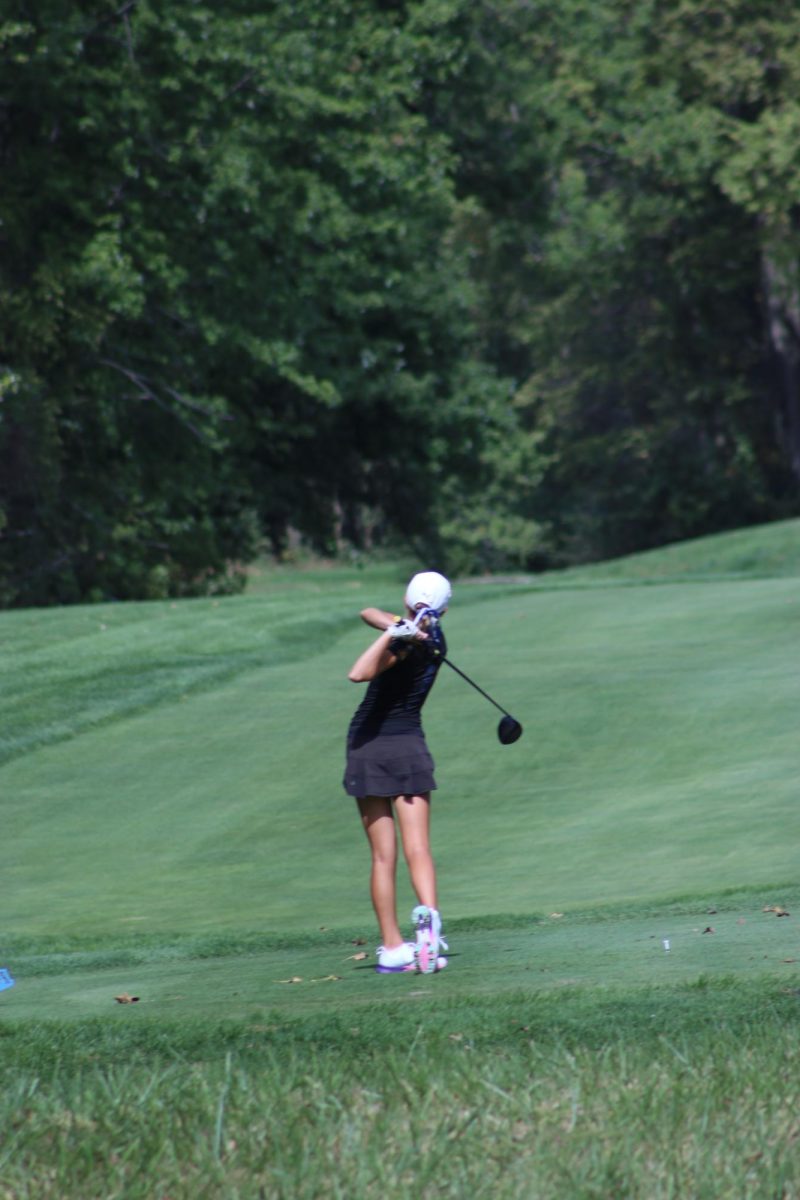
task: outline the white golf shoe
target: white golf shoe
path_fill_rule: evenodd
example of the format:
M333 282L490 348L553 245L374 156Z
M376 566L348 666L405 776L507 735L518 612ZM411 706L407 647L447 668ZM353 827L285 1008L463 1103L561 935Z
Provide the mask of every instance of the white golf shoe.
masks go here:
M382 946L377 948L378 962L375 969L379 973L398 973L416 970L416 946L412 943L401 943L400 946L388 949Z

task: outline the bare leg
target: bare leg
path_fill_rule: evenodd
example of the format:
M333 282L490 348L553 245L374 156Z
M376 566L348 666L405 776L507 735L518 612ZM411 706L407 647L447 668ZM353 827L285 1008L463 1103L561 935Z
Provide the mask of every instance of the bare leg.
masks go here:
M371 882L371 898L378 922L382 943L388 949L395 948L403 942L397 919L396 902L396 880L397 846L392 802L388 797L359 797L358 804L362 822L369 841L372 857Z
M435 868L430 849L430 797L428 793L420 795L403 795L396 797L395 809L401 833L404 855L408 866L411 882L420 904L436 909L437 901Z

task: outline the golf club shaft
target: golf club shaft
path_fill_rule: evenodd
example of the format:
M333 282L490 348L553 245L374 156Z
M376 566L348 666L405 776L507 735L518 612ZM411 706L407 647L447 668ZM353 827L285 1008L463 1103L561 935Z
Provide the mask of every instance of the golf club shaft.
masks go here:
M493 704L496 708L507 716L512 715L490 696L462 671L446 657L442 655L442 661L450 667L477 691Z

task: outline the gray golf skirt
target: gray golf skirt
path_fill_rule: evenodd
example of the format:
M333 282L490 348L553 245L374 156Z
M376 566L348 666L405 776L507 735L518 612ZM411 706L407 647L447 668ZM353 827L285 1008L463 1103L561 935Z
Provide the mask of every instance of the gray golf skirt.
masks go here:
M375 796L420 795L436 789L434 777L434 763L422 733L379 734L368 740L353 738L348 740L346 765L343 783L346 793L355 797Z

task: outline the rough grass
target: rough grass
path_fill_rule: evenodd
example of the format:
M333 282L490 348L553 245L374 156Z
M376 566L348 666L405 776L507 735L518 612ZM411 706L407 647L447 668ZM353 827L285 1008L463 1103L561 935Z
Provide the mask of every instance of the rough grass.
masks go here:
M6 1058L13 1050L20 1066L5 1079L0 1110L5 1128L0 1195L7 1197L291 1197L468 1196L485 1197L790 1197L798 1195L797 995L771 984L705 980L684 988L574 992L549 998L522 992L459 1005L430 1001L289 1022L267 1013L248 1023L198 1022L111 1027L107 1024L17 1026L0 1040Z

